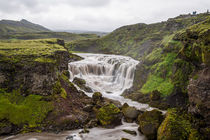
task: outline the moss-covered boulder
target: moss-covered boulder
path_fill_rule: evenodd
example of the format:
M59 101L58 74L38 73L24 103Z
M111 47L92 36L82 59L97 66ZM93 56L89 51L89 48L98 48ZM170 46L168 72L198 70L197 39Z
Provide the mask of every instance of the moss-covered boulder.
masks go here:
M121 124L122 115L120 109L118 108L113 104L110 104L106 105L100 108L98 111L96 116L102 126L106 127L111 128L113 127Z
M147 111L143 113L144 114L138 116L139 126L139 131L145 135L149 140L153 140L157 138L157 132L158 128L163 120L163 117L162 112L161 112L157 110L153 110L151 111Z
M189 115L182 112L179 112L175 109L169 109L168 111L165 119L160 126L158 130L158 134L157 136L158 140L188 140L186 139L193 140L202 140L203 138L196 129L193 128L191 123L190 122L189 117L190 117Z

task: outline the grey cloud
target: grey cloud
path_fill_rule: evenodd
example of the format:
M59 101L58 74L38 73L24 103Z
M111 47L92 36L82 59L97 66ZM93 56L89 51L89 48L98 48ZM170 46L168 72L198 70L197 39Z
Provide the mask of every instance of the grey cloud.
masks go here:
M0 0L0 19L7 18L17 20L23 18L27 19L31 21L45 26L52 29L64 29L87 30L92 30L111 31L118 27L129 24L140 23L151 23L158 22L163 20L167 20L167 18L178 16L180 14L186 14L195 10L199 12L205 12L210 6L210 1L208 0L147 0L82 0Z

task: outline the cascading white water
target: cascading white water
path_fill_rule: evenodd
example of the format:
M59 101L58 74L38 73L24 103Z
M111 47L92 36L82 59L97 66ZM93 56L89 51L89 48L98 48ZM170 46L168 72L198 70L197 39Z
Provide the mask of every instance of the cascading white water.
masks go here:
M78 54L80 53L76 54L84 58L83 60L75 62L70 63L69 66L70 76L70 80L74 80L74 77L78 77L83 79L87 82L87 86L91 87L94 91L98 91L103 93L107 93L111 94L112 93L119 96L124 90L129 88L132 86L134 75L135 68L138 63L139 62L129 57L114 55L91 54Z
M124 90L129 88L132 86L134 77L134 76L136 65L140 62L135 60L130 57L117 55L93 54L87 53L86 53L78 53L76 54L84 58L83 60L69 63L70 80L72 81L76 77L84 79L86 81L87 85L93 89L93 91L98 91L102 93L104 97L120 101L123 105L123 103L127 103L131 106L134 106L139 109L144 110L149 110L153 109L151 108L146 104L141 104L137 102L135 102L129 99L125 99L124 97L120 96L123 92ZM87 95L91 97L93 95L90 93L86 93Z

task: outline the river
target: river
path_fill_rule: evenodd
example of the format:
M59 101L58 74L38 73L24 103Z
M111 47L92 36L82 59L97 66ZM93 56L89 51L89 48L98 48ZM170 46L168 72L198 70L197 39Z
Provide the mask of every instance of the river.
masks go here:
M83 60L69 63L70 81L77 77L84 79L86 83L94 92L97 91L101 92L104 97L111 99L116 100L121 102L121 104L127 103L131 106L133 106L140 110L150 110L154 109L145 104L143 104L130 100L131 99L126 99L121 95L125 89L132 87L133 83L134 75L136 66L139 62L135 60L130 57L117 55L94 54L86 53L78 53L76 54L84 58ZM134 123L128 123L122 122L124 123L120 126L113 128L115 129L95 128L89 129L91 133L83 134L78 133L82 130L66 131L58 134L48 133L34 133L22 134L5 138L2 140L65 140L67 136L71 136L74 138L68 140L121 140L121 138L127 138L133 140L143 140L146 138L138 132L138 125ZM137 136L130 135L122 131L124 129L133 130L137 132ZM93 93L85 93L91 97Z

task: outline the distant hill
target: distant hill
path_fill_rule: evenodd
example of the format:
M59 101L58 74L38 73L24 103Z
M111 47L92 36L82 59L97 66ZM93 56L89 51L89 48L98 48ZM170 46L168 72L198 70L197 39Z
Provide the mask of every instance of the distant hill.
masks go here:
M32 23L24 19L23 19L19 21L7 20L1 20L0 23L0 33L3 34L11 33L20 32L18 33L23 32L50 32L50 30L40 25Z
M72 33L65 31L67 32L54 32L40 25L32 23L24 19L23 19L19 21L9 20L1 20L0 23L0 39L4 40L11 39L29 40L32 39L38 39L57 38L62 39L68 42L72 41L77 40L94 39L101 35L99 35L92 33L92 35L89 31L89 33Z
M37 39L41 39L56 38L65 40L65 42L69 42L77 40L83 40L92 39L96 39L99 37L95 34L79 34L64 32L51 32L47 31L49 32L18 32L17 34L17 32L2 34L0 32L0 39L5 40L11 39L26 40Z
M95 34L101 37L102 36L104 36L108 34L110 32L93 31L79 30L59 30L57 31L66 32L78 34Z

